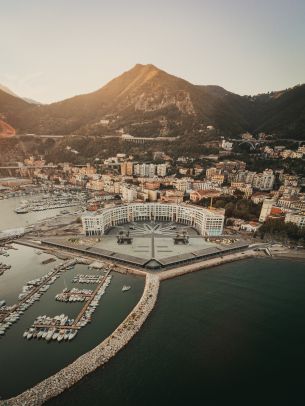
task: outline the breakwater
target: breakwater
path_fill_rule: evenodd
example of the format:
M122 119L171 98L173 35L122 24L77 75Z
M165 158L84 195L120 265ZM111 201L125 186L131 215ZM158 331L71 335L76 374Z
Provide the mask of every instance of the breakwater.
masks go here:
M155 305L159 288L159 278L155 275L147 274L144 290L140 300L131 312L112 334L96 347L90 351L81 356L72 363L55 374L44 380L32 388L15 397L0 402L1 406L8 405L13 406L37 406L58 395L75 384L88 374L105 364L132 339L134 335L138 332Z

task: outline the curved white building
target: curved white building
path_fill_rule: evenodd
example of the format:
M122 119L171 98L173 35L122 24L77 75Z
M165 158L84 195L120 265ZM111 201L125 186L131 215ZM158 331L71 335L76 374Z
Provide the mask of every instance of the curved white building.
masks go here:
M141 221L170 221L187 225L195 228L202 236L217 236L223 233L224 215L222 211L212 210L197 206L180 204L150 203L130 203L132 204L118 206L104 209L100 214L92 215L87 214L82 217L82 221L84 233L89 236L94 235L103 235L109 228L126 223Z

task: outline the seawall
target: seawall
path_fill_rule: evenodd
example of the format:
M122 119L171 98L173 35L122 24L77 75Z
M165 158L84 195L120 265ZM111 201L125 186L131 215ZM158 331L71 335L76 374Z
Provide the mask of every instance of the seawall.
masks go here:
M177 277L186 274L217 266L227 263L232 262L239 260L250 258L257 256L256 252L252 250L247 251L235 253L226 255L222 257L219 257L203 261L188 265L169 270L158 274L160 281L169 279Z

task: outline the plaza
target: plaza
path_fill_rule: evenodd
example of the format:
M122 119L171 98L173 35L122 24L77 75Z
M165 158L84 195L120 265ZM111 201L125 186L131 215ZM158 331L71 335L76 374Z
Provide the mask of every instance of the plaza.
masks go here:
M57 237L42 240L43 244L72 251L98 259L104 258L120 264L127 265L140 269L153 270L160 270L172 268L178 266L222 256L236 252L246 248L248 244L241 240L234 240L224 239L220 237L204 237L193 227L172 222L141 221L123 224L111 227L105 234L96 236L75 236L75 238ZM119 244L119 237L125 237L126 241ZM184 242L181 242L181 236L187 237Z

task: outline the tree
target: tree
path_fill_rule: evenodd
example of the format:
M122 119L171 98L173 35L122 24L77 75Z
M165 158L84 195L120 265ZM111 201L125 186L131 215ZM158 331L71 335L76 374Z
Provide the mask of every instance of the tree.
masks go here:
M298 227L296 224L289 222L286 223L279 219L269 219L260 227L259 232L262 238L270 239L271 238L275 238L284 242L292 241L297 242L301 239L305 239L305 231Z

